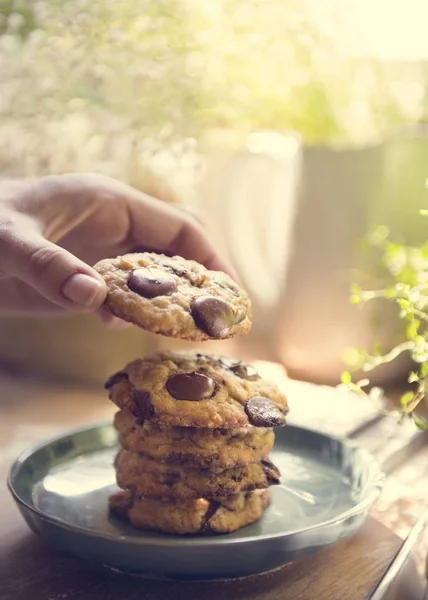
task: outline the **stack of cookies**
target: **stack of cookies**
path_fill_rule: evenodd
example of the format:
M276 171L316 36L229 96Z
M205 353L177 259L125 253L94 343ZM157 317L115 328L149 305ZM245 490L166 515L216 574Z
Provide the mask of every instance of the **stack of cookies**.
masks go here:
M121 446L115 462L118 486L126 491L111 498L111 509L124 516L136 527L149 528L175 533L227 532L244 526L259 519L269 502L268 486L279 483L279 472L267 457L274 443L273 427L284 424L285 399L274 386L260 377L251 367L241 362L199 354L193 355L168 352L133 362L107 382L111 400L121 409L114 418Z
M279 483L279 471L267 458L274 444L274 427L285 425L286 399L275 385L260 377L252 367L240 361L198 353L163 352L131 363L106 382L110 398L119 409L114 423L119 435L120 448L115 461L117 484L123 490L110 497L110 510L136 527L178 534L224 533L233 531L257 521L269 504L269 486ZM248 296L226 275L210 271L191 261L146 253L130 255L99 263L97 268L110 287L105 306L114 314L157 333L192 340L221 339L248 331L251 321Z

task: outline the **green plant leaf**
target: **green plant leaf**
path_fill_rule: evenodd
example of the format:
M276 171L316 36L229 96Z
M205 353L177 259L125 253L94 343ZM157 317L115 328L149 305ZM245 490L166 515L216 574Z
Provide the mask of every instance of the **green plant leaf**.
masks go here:
M418 330L420 325L420 321L416 319L412 319L412 320L409 324L406 329L406 336L408 339L412 339L416 337L418 334Z
M408 377L408 381L409 383L413 383L419 381L419 375L415 372L411 371Z
M398 301L397 301L400 308L405 311L408 311L411 306L410 301L408 300L403 298L399 298Z
M340 378L341 383L345 385L349 385L352 381L352 379L351 374L347 371L343 372L342 371Z
M389 243L385 251L385 258L388 260L393 260L397 258L401 260L406 257L405 256L406 250L404 247L397 244Z
M408 391L402 395L400 399L400 403L402 407L406 407L413 399L414 397L414 393L410 391Z
M423 362L420 366L419 370L420 372L420 376L421 378L425 378L428 377L428 362Z
M415 338L415 345L420 349L426 349L427 347L427 343L424 337L423 336L418 334Z
M427 420L416 415L412 415L414 416L412 417L415 424L418 428L424 431L427 431L428 429L428 420Z
M399 316L406 321L401 328L401 339L397 339L396 345L384 355L380 343L375 344L372 356L361 350L347 350L348 359L352 356L355 367L364 372L369 371L393 359L402 352L409 352L414 363L418 363L417 369L408 372L409 390L400 397L401 411L400 422L411 418L420 429L428 430L428 418L414 415L413 411L421 398L428 394L428 241L415 247L403 245L389 241L386 236L387 230L380 229L371 233L371 240L383 253L383 264L390 273L389 279L396 282L385 289L360 290L359 286L352 286L356 302L363 304L373 298L384 298L393 302L399 309ZM358 394L372 397L372 391L366 393L362 388L365 380L355 382L349 381L349 373L344 373L341 380L347 384L348 389ZM420 212L428 217L428 208Z

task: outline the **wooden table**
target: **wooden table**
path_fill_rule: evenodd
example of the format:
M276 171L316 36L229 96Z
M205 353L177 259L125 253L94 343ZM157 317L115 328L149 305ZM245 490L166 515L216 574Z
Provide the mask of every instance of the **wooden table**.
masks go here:
M107 418L113 414L113 409L105 399L103 391L85 391L45 385L3 377L0 382L0 600L134 600L190 600L201 596L206 600L232 599L259 600L365 600L371 598L373 592L402 546L402 540L382 525L371 518L362 530L351 539L319 555L297 562L271 574L239 581L218 583L183 583L161 582L125 577L106 570L101 570L46 546L28 531L3 483L10 464L23 449L71 427ZM414 600L407 593L406 600Z
M1 522L0 555L0 599L6 600L189 600L200 598L207 600L233 599L258 600L279 600L284 598L292 600L362 600L368 598L401 546L401 540L382 525L373 520L366 525L363 530L352 539L321 555L297 562L271 574L231 582L209 583L176 583L132 578L96 568L70 556L61 554L45 545L28 532L17 516L8 510L7 524L8 534L4 536L4 515Z

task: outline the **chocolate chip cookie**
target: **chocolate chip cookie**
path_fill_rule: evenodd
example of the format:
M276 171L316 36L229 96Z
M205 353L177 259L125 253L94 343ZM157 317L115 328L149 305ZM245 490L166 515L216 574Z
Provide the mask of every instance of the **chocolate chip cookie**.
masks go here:
M190 467L208 468L207 467L226 469L258 462L272 450L275 436L271 428L249 427L238 429L216 429L185 427L164 426L147 421L139 422L138 418L127 409L116 413L113 424L118 432L121 446L131 452L144 455L163 462Z
M107 283L108 292L105 302L105 308L116 316L133 323L149 331L171 337L199 341L211 339L225 339L247 333L251 327L251 307L248 295L225 273L209 270L194 261L152 253L136 253L100 261L94 267Z
M276 385L260 377L254 369L241 361L202 354L195 355L175 352L162 352L141 360L136 360L114 375L104 385L109 391L110 399L121 409L129 410L141 423L148 421L162 425L188 427L215 428L228 429L252 426L257 427L277 427L286 424L287 400Z
M118 486L123 489L127 489L137 496L170 500L179 500L230 496L243 492L266 488L270 486L279 484L279 471L270 460L266 459L256 463L224 470L220 470L212 468L198 469L164 463L121 449L115 458L115 466Z
M113 515L126 520L133 526L140 529L152 530L175 534L211 534L229 533L251 524L260 519L270 502L269 492L265 490L257 490L229 497L208 499L202 499L174 502L135 497L129 491L116 493L109 498L109 508Z

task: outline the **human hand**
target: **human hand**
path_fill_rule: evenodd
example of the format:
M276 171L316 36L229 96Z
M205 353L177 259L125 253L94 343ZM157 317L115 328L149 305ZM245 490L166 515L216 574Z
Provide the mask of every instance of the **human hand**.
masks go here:
M222 270L234 276L232 269L219 255L203 227L192 215L176 206L163 203L120 182L103 176L88 174L68 174L37 179L0 182L0 313L43 313L54 314L62 311L99 312L105 322L115 319L101 309L107 291L104 281L91 266L104 257L114 257L127 252L148 250L193 259L214 270Z

